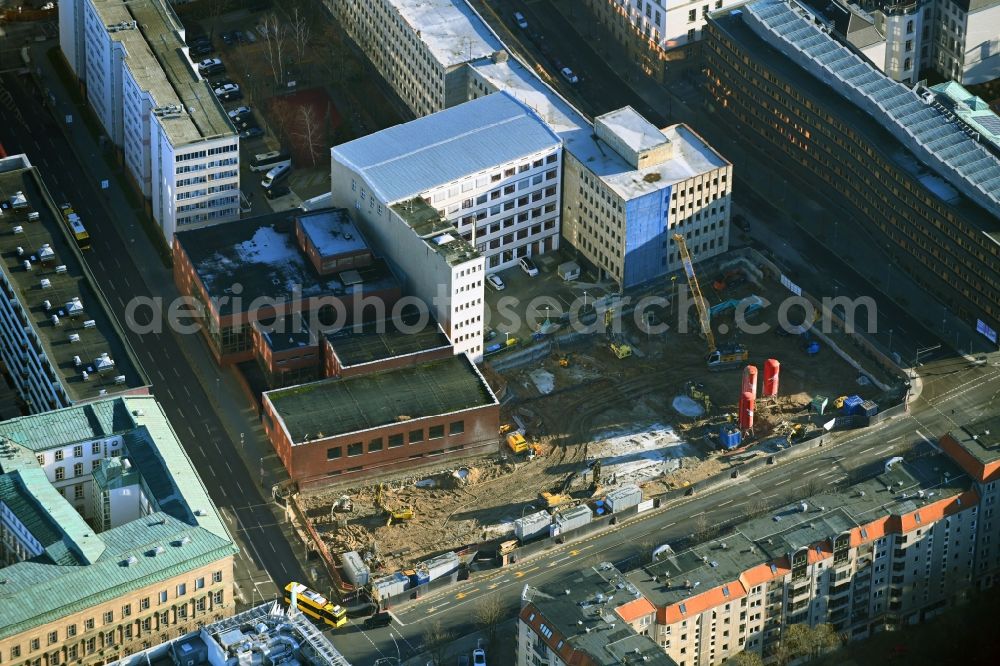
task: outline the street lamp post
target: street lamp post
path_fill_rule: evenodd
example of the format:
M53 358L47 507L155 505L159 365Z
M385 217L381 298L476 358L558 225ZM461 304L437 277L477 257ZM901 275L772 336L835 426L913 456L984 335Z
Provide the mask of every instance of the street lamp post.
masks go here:
M526 510L531 509L533 510L537 508L533 505L529 504L522 508L521 519L523 520L525 513Z

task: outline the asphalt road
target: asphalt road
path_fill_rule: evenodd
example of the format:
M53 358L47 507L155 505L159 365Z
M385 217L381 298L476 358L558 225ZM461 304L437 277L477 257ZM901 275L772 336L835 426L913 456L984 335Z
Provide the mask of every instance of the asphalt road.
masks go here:
M715 491L686 498L666 508L640 516L628 523L554 548L535 558L506 568L473 575L470 580L392 610L399 623L388 628L366 631L352 624L333 635L339 649L349 658L365 663L379 657L395 657L397 646L403 659L418 653L427 624L439 621L459 636L476 630L474 612L477 603L487 595L498 595L514 614L524 584L541 585L602 561L623 562L635 559L647 548L690 538L701 521L713 526L744 517L748 503L764 500L770 509L784 506L803 496L814 478L829 486L876 474L888 458L932 440L951 429L1000 409L1000 354L988 366L973 367L961 359L945 359L925 365L921 374L924 388L909 413L869 429L827 435L827 445L808 452L799 457L740 478Z
M240 444L229 438L196 373L216 373L216 368L192 368L172 331L140 335L130 331L126 334L179 438L243 549L239 557L237 581L249 601L257 594L270 599L276 591L269 578L283 585L290 580L305 580L290 546L279 526L282 517L264 497L258 485L259 471L246 468L235 448ZM139 266L133 249L137 243L150 243L130 210L118 210L110 217L101 200L104 196L86 166L78 163L73 152L34 86L8 73L2 79L28 127L20 126L9 107L0 105L0 140L10 154L24 152L38 169L56 202L69 201L81 215L92 237L92 248L84 254L118 320L124 322L125 304L137 296L159 296L172 281L169 271L160 264ZM204 344L199 340L186 340L186 344Z

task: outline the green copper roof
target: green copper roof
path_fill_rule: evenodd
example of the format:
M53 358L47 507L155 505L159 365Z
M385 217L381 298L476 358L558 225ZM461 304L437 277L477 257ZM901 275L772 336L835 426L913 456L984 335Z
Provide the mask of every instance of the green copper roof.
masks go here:
M1 569L0 578L0 639L41 625L235 554L237 547L158 402L151 396L110 398L106 401L0 422L0 434L17 444L12 455L3 459L4 474L0 475L0 497L45 549L45 555ZM33 456L35 452L120 434L125 445L121 458L106 460L97 474L102 478L111 467L119 467L141 484L156 512L96 535L65 497L51 484ZM127 460L131 468L126 471L122 461Z
M219 537L199 527L193 527L162 513L155 513L100 534L107 549L97 562L88 566L59 566L26 561L2 569L4 584L0 586L0 639L5 638L104 602L118 598L134 590L151 585L235 554L237 549L231 540Z
M104 544L94 535L94 531L55 488L50 483L41 469L19 470L20 471L0 476L0 502L6 505L44 550L44 555L38 555L39 561L47 561L57 564L86 564L97 560L104 550Z
M123 433L134 428L135 424L124 402L115 398L104 401L66 408L40 414L11 419L0 423L0 435L25 448L38 452L83 441L97 439Z

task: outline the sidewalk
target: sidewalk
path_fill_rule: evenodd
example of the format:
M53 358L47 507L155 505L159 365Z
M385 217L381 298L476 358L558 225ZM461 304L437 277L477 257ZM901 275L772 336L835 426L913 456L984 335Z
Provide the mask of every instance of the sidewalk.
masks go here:
M774 202L794 222L797 229L823 243L838 257L876 289L891 292L886 295L901 308L908 310L931 333L962 353L989 351L988 343L967 323L952 315L945 306L929 297L924 289L915 284L895 263L893 255L885 251L885 241L877 241L865 226L842 216L841 204L831 200L818 201L802 193L805 188L812 194L817 190L811 184L804 188L788 188L789 182L795 184L797 174L787 172L778 161L765 159L773 149L761 143L746 144L746 133L739 133L739 126L718 120L709 104L690 104L641 72L639 68L625 57L623 49L609 49L596 54L614 71L622 73L622 81L654 108L668 109L671 121L688 123L735 165L737 202L740 183L747 186L765 201ZM574 0L552 0L552 4L585 42L587 36L581 31L592 18L584 11L571 16L567 9ZM744 137L743 143L736 141L736 136Z
M516 617L507 620L497 625L495 639L492 646L487 643L483 633L478 631L456 638L440 651L439 657L443 657L438 666L450 666L458 662L458 657L463 654L469 656L469 664L472 665L472 653L481 640L485 651L488 664L508 665L517 663L516 655L517 637L517 621ZM423 666L434 663L433 654L425 652L418 655L410 657L402 661L403 666Z
M137 211L119 185L122 168L114 164L112 157L101 150L96 139L91 135L71 94L65 89L48 56L48 51L58 45L54 40L33 45L32 54L40 84L46 92L46 100L73 149L79 163L88 166L86 177L92 178L99 189L101 180L108 180L110 185L102 199L109 218L116 222L129 247L134 263L140 267L146 293L154 297L161 297L165 305L180 296L173 282L172 271L166 267L138 217L145 214L141 209ZM233 369L220 370L199 335L174 336L204 391L212 401L214 410L255 482L263 459L264 465L264 498L269 497L271 485L287 479L287 473L263 434L263 428L252 408L248 405ZM72 122L65 123L67 116L72 116ZM239 446L242 432L244 447Z

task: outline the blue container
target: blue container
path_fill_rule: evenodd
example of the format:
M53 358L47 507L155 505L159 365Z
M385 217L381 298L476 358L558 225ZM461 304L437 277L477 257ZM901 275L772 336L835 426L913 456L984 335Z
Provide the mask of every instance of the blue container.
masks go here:
M719 432L720 442L722 447L727 450L735 448L739 446L741 442L741 432L736 428L730 428L722 427Z
M868 400L870 401L864 401L859 407L859 411L858 413L864 416L869 417L875 416L878 412L878 406L875 402Z
M814 341L810 342L806 348L806 353L809 355L814 355L819 353L820 349L820 344Z
M846 398L843 404L842 411L843 415L858 415L862 413L861 408L863 401L859 396L854 395Z

